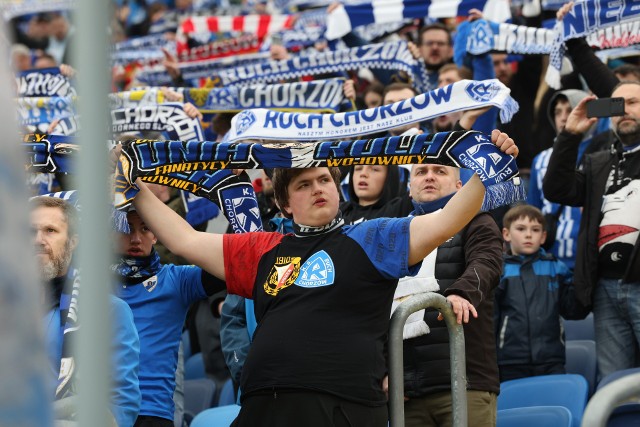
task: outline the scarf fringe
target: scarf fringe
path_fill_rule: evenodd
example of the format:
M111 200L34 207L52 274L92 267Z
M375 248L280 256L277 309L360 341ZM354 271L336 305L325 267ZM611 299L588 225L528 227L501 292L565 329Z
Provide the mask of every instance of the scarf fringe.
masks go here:
M428 334L430 333L430 329L424 320L414 322L405 324L403 330L403 339L409 339ZM424 310L422 310L416 313L424 313Z
M114 209L112 209L112 217L111 215L112 226L115 231L120 233L129 234L130 230L129 224L127 218L127 214L125 211Z
M500 111L500 118L502 123L506 123L510 122L512 118L519 110L519 104L512 97L508 96L505 100L503 105Z
M522 182L519 177L514 177L512 180L491 185L487 187L481 210L488 211L504 205L509 205L526 199L526 190Z

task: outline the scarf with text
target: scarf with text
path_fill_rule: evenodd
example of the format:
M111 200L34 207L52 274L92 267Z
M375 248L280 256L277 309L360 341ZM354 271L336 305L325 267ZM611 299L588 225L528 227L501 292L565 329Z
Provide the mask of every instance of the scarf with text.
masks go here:
M189 80L209 78L215 79L218 74L228 69L235 69L239 67L251 67L266 61L269 59L269 53L255 53L238 56L229 56L208 60L195 61L186 63L180 63L178 67L184 80ZM148 85L153 86L171 85L173 80L166 70L165 66L161 66L144 67L140 73L136 76L136 80Z
M179 54L180 61L191 61L220 58L230 56L243 55L252 53L256 53L260 50L261 42L255 34L242 34L237 37L219 40L186 49Z
M192 34L203 33L245 33L254 34L261 42L268 34L285 29L291 28L295 20L295 15L247 15L245 16L194 16L184 19L179 26L176 36L176 49L179 56L188 50L188 39Z
M177 92L182 94L184 102L193 103L202 113L229 112L235 112L255 108L263 108L281 111L307 111L336 113L344 103L347 109L354 109L351 101L344 98L343 91L344 79L337 78L324 80L267 85L255 85L249 86L206 89L202 88L174 88ZM160 88L149 88L109 94L110 108L130 108L147 104L162 104L165 98Z
M76 363L72 352L73 344L79 326L78 321L78 299L80 284L80 280L79 271L73 267L69 267L67 278L60 297L60 318L62 333L62 350L58 380L55 396L56 400L69 396L75 392L74 381L73 382L76 369Z
M444 1L414 0L390 0L385 2L366 2L338 7L328 15L326 37L330 40L338 39L349 33L353 28L368 24L383 24L403 21L405 19L430 17L431 18L450 18L460 16L467 16L472 8L483 10L485 16L496 21L504 21L511 18L510 10L507 2L501 2L497 0L465 0L461 1L455 0Z
M327 51L305 56L297 56L287 60L263 62L229 69L220 70L216 75L224 86L257 83L269 83L308 76L369 68L388 69L406 72L412 79L414 85L419 92L425 92L430 88L424 61L415 59L407 47L406 42L399 41L362 46L334 51Z
M611 2L607 0L577 0L572 8L561 21L557 22L554 30L556 37L553 43L545 80L551 88L560 89L560 72L566 49L564 42L570 39L584 37L593 32L620 24L640 19L640 7L636 7L636 0L621 0L617 2Z
M298 224L292 221L291 223L292 225L294 234L298 237L312 237L325 234L333 231L339 228L344 225L344 220L341 211L339 210L335 218L329 223L325 225L321 226L309 226L301 224Z
M137 178L185 190L212 200L221 200L219 190L225 187L233 169L331 167L373 164L397 164L434 163L471 169L478 175L487 189L483 209L487 210L500 205L521 200L524 195L514 158L499 151L485 134L473 131L393 137L351 141L326 141L313 144L297 143L219 143L204 141L191 141L187 142L143 140L131 141L123 147L116 174L116 207L121 209L128 206L137 192L137 188L133 184Z
M30 126L47 125L57 119L72 117L76 115L75 99L71 97L21 97L16 100L18 121L23 126Z
M262 109L244 110L232 119L231 128L225 137L225 142L235 142L260 139L278 140L311 141L334 138L351 138L392 129L399 126L423 121L453 112L483 107L490 105L500 108L500 115L502 122L508 122L518 109L518 104L510 97L510 90L497 79L481 81L463 80L444 87L417 96L413 98L371 109L327 115L318 114L288 113Z
M143 105L132 108L125 108L110 110L112 130L114 134L119 133L149 131L167 132L169 138L181 140L185 141L190 140L201 140L204 138L202 128L198 119L189 117L184 111L182 103L168 103L159 105Z
M17 74L16 79L17 96L22 97L59 97L76 96L77 94L75 89L67 78L61 74L58 67L53 68L39 69L34 69L23 71Z
M482 20L477 20L471 23L467 22L461 23L458 29L454 46L454 58L461 56L466 52L475 55L496 51L512 54L550 54L553 48L553 44L556 34L552 29L530 27ZM640 19L619 24L590 32L586 37L586 41L592 48L601 49L626 48L640 43Z

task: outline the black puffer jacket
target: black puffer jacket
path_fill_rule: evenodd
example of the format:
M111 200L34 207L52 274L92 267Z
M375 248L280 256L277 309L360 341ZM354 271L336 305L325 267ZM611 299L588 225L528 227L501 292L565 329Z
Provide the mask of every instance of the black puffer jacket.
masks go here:
M494 290L499 284L502 268L502 236L491 216L484 212L478 214L463 230L438 248L435 269L435 276L439 283L443 295L455 294L464 297L472 303L478 312L478 319L473 318L464 327L467 369L468 389L499 393L499 382L494 331ZM450 390L451 381L449 343L447 328L444 321L437 321L437 310L426 310L425 319L431 330L430 334L404 341L404 365L405 395L410 398Z

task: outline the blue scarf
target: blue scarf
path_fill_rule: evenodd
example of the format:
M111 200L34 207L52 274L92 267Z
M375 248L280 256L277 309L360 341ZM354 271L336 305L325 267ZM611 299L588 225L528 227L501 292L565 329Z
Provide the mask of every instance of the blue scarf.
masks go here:
M62 334L62 350L59 375L56 390L56 400L72 395L75 391L74 379L76 368L75 360L72 352L75 335L79 327L78 318L78 298L80 287L80 278L78 270L70 266L62 290L60 297L60 318Z
M471 169L478 174L487 190L483 209L487 210L503 204L509 204L524 198L524 189L520 184L514 158L499 151L484 134L472 131L417 135L352 141L329 141L312 144L298 144L219 143L204 141L155 141L143 140L133 141L123 147L116 178L116 207L123 208L128 206L138 190L132 183L139 177L145 181L156 182L175 187L215 200L221 196L218 189L227 187L234 179L230 169L238 168L249 169L339 166L350 166L360 164L395 164L434 163ZM217 173L206 172L223 169ZM223 195L219 200L227 202Z
M448 202L456 193L453 193L436 200L422 203L418 202L413 199L411 200L414 207L414 211L410 215L417 216L433 213L438 210L443 208Z
M130 285L140 283L157 274L161 267L160 258L154 247L149 256L138 257L122 256L116 264L111 268L121 276L121 280Z

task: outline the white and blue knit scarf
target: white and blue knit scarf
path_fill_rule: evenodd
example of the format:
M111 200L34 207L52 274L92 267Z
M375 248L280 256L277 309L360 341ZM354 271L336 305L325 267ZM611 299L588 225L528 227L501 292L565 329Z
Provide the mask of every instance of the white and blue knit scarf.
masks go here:
M510 97L510 90L496 79L482 81L464 80L403 101L371 109L327 115L319 114L286 113L262 109L245 110L235 116L232 120L231 128L225 137L226 142L236 142L249 140L314 141L325 139L352 138L388 130L407 124L419 122L450 113L492 105L501 109L500 115L502 122L508 122L518 110L518 104Z
M57 96L61 97L72 96L76 96L77 94L75 89L67 78L61 74L58 67L52 68L27 70L17 74L16 79L17 96L22 97L53 97Z

